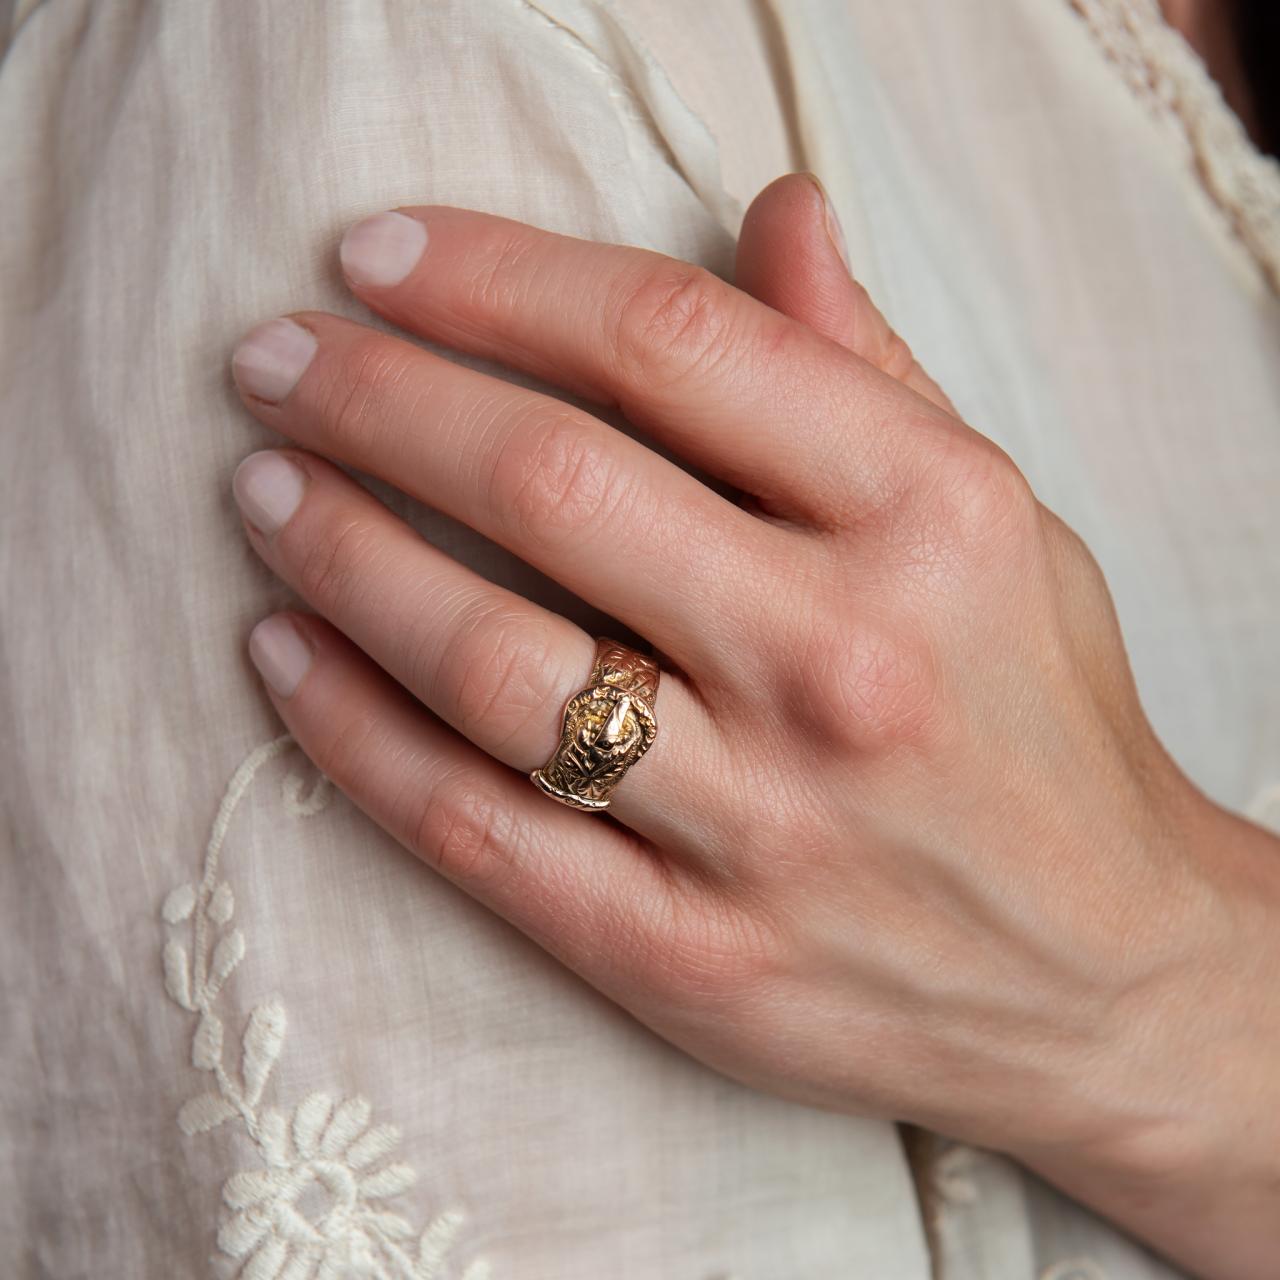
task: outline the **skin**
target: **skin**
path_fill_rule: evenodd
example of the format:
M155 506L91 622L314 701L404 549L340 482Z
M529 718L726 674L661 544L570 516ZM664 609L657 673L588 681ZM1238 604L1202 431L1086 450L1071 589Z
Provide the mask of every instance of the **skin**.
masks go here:
M316 611L292 616L310 659L300 684L270 697L303 749L359 806L427 863L511 921L661 1035L739 1081L823 1108L901 1119L1011 1154L1194 1272L1227 1280L1263 1280L1280 1256L1280 957L1280 841L1207 801L1167 757L1140 708L1106 585L1083 543L1037 500L1009 457L962 422L848 273L826 229L821 192L806 175L788 175L761 192L743 223L735 288L700 269L642 250L578 241L483 213L439 206L402 210L428 228L426 253L402 285L354 291L394 327L541 376L594 403L618 405L647 438L747 496L737 504L580 408L459 366L393 335L312 311L294 317L319 343L307 372L277 404L246 394L249 411L289 439L306 484L299 509L280 529L245 528L263 560ZM564 701L586 681L594 640L565 619L492 585L421 540L325 458L380 476L479 530L635 631L662 656L658 741L619 786L609 820L568 810L541 796L520 774L545 762L558 737Z

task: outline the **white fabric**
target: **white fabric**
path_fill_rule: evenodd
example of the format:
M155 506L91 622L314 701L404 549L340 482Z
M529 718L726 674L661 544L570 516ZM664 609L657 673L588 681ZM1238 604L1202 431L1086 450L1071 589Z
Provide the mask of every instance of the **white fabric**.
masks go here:
M894 1127L783 1104L725 1081L666 1046L416 862L321 784L285 743L243 654L248 626L287 597L244 544L228 495L234 463L269 437L241 411L226 377L230 346L253 321L305 305L360 316L333 268L336 237L358 215L409 201L472 205L587 237L647 245L728 274L740 211L762 183L790 167L814 167L837 198L858 272L970 420L1012 452L1047 501L1085 536L1110 576L1147 709L1174 756L1213 796L1238 809L1280 794L1280 387L1277 307L1253 261L1064 1L813 0L697 6L665 0L436 0L412 4L26 2L0 72L0 438L4 856L0 861L0 965L4 976L0 1228L11 1276L230 1276L342 1275L646 1280L877 1277L958 1280L1139 1280L1172 1274L1130 1242L999 1157L953 1148L925 1176L942 1216L927 1220ZM430 537L497 578L584 614L480 540L380 489ZM197 920L225 984L183 990ZM209 872L195 911L186 892Z

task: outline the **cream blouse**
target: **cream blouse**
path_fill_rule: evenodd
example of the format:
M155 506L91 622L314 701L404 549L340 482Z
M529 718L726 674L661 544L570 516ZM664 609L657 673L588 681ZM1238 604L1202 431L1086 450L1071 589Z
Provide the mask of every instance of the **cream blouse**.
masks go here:
M285 738L245 659L249 625L288 598L243 541L228 490L234 464L270 439L238 406L226 369L232 343L254 321L306 305L366 318L339 283L333 250L352 219L402 202L443 202L484 208L574 234L648 246L728 273L744 204L780 171L812 167L834 193L859 275L966 416L1014 455L1044 499L1084 536L1108 573L1149 715L1181 766L1217 800L1280 824L1280 309L1266 279L1276 269L1277 171L1248 148L1194 58L1146 0L702 0L348 0L302 5L284 0L29 0L0 6L13 31L0 71L0 471L4 509L0 559L1 1024L0 1270L12 1277L384 1277L390 1280L1149 1280L1174 1274L1140 1247L999 1156L938 1142L913 1173L895 1126L817 1112L731 1084L664 1043L396 846L316 776ZM428 536L488 573L584 618L583 609L468 532L379 489Z

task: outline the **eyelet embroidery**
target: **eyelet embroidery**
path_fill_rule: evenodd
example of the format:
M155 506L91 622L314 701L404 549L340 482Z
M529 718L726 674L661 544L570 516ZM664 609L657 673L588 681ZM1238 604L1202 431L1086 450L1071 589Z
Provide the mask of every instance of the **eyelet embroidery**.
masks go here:
M211 1087L187 1100L178 1113L178 1126L189 1137L238 1119L257 1148L263 1165L231 1173L221 1188L227 1213L216 1235L219 1251L243 1263L242 1280L335 1280L352 1275L384 1280L441 1280L467 1216L454 1208L437 1215L422 1231L383 1204L412 1186L417 1174L409 1164L387 1160L401 1139L394 1124L370 1125L372 1105L359 1095L338 1100L326 1093L310 1093L290 1112L263 1104L263 1094L284 1043L288 1022L282 1002L271 998L253 1008L241 1040L239 1071L228 1067L223 1022L215 1009L220 992L247 952L243 930L231 926L235 902L230 884L218 877L221 853L235 810L260 769L295 745L288 734L252 750L233 774L213 822L199 884L184 883L168 893L160 913L168 931L162 954L165 990L180 1007L197 1017L192 1044L192 1066L209 1075ZM304 796L302 776L291 771L281 783L282 804L293 817L305 818L323 811L332 796L332 787L322 775ZM460 1272L460 1280L490 1280L490 1264L477 1257ZM305 1212L301 1198L319 1193L324 1211ZM191 930L191 954L177 935L183 924Z

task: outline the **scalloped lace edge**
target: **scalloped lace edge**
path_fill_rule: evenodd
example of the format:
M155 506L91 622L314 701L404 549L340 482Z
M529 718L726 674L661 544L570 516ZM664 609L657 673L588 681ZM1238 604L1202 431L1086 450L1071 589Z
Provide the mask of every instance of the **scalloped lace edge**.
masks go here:
M1136 96L1162 121L1203 188L1258 265L1273 290L1280 294L1280 163L1258 150L1199 56L1178 31L1166 21L1156 0L1070 0L1108 59Z

